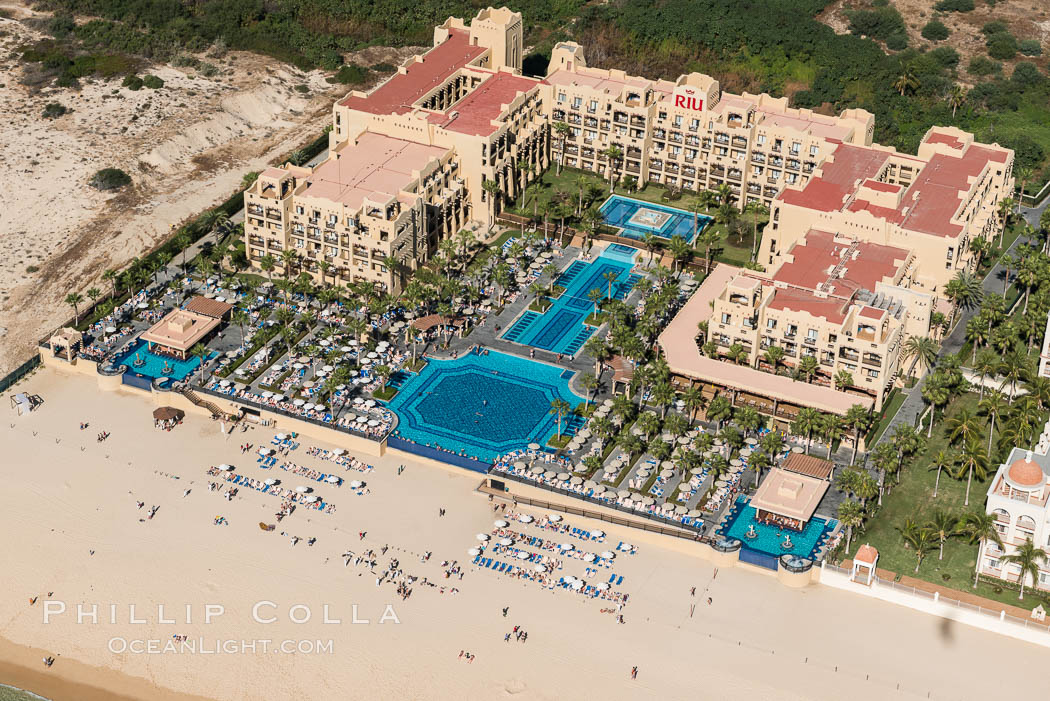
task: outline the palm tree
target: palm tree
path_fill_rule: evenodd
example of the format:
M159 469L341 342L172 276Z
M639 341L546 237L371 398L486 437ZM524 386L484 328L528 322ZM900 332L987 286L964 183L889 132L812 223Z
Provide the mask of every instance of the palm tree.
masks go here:
M995 375L998 371L1000 364L999 356L989 349L984 349L975 358L972 364L972 369L978 377L979 391L979 399L984 400L985 384L985 380Z
M623 157L623 150L618 146L614 144L600 152L600 155L607 159L608 175L608 179L611 194L614 190L614 180L615 164L619 162Z
M496 212L496 202L501 192L501 188L498 180L485 180L482 184L482 189L488 195L489 205L489 215L490 223L495 220Z
M784 441L781 435L778 431L772 431L759 438L759 447L769 456L771 460L775 460L783 451L784 447Z
M936 498L939 490L939 480L943 469L949 468L955 464L957 459L956 456L945 451L941 450L932 457L930 467L931 470L936 469L937 472L935 482L935 487L933 491L932 498Z
M705 251L705 275L710 273L712 257L712 249L719 244L721 237L719 231L712 227L706 227L694 240L694 245L698 246L703 246Z
M584 353L594 359L595 363L595 369L594 374L597 378L601 376L601 367L603 362L611 356L611 352L603 340L597 336L593 336L584 344ZM594 311L597 315L597 306Z
M728 399L720 395L712 399L706 413L707 420L715 421L717 430L721 429L723 421L728 419L732 414L732 406Z
M946 99L949 106L952 110L952 117L955 118L957 109L963 105L966 99L967 93L966 88L956 83L951 86L947 94Z
M808 455L810 451L813 432L819 429L821 419L820 412L810 407L803 407L799 411L791 425L792 432L801 435L805 435L807 440L806 453Z
M190 353L199 359L200 379L200 383L204 385L204 376L205 360L209 357L210 353L206 346L202 343L197 343L191 348Z
M900 528L898 529L907 545L915 552L917 562L914 573L918 573L923 559L936 545L936 537L930 528L922 528L914 527L912 528Z
M619 270L608 270L601 275L607 283L608 294L607 299L611 300L613 296L613 285L617 282L619 275Z
M112 288L112 292L111 296L113 300L117 300L117 289L116 285L118 274L114 269L107 269L102 275L102 280L110 283Z
M550 408L550 413L556 415L557 421L557 434L560 439L561 436L562 418L572 412L572 406L566 401L556 397L551 403Z
M967 485L964 504L968 506L970 489L974 475L982 481L986 478L989 462L988 453L981 444L973 442L964 446L961 453L960 462L961 473L967 474Z
M669 382L661 381L654 384L651 393L654 402L661 407L661 418L666 417L666 413L670 405L675 399L675 392L673 387Z
M701 387L691 386L682 391L681 397L686 409L690 411L690 420L695 421L697 410L701 409L706 405L707 401L702 392Z
M863 507L857 502L850 500L846 500L839 504L837 511L838 520L846 529L846 543L845 552L848 556L854 528L860 526L863 522L865 512Z
M807 382L812 382L818 370L818 361L814 356L806 355L800 359L797 369L799 376L804 377Z
M83 301L83 297L81 294L73 292L68 294L65 298L65 303L73 308L75 312L75 320L74 325L79 324L79 306Z
M983 297L983 287L977 277L967 271L959 271L954 278L947 283L944 290L945 297L951 301L953 306L948 325L950 329L955 316L960 309L970 310L979 306Z
M580 378L580 384L587 392L585 399L587 407L593 398L594 393L600 385L600 383L596 376L588 373L585 373Z
M870 413L863 405L857 404L853 404L844 416L844 423L853 430L853 445L850 465L855 464L857 454L859 447L859 442L860 434L868 429L871 423L872 418Z
M1030 375L1030 362L1027 354L1022 351L1015 351L1003 357L999 370L1003 380L998 391L1002 391L1007 384L1011 385L1009 396L1012 401L1015 397L1016 387L1017 383Z
M763 358L767 364L771 367L774 374L777 374L778 367L785 356L785 351L781 346L772 345L763 353Z
M936 411L938 407L946 405L951 397L949 390L944 381L935 373L923 386L921 392L922 397L929 404L929 422L927 434L928 438L932 436L932 430L936 415Z
M913 371L917 363L920 364L926 369L931 368L936 361L937 355L937 345L933 340L927 337L910 336L905 343L903 356L912 360L908 370L908 375L913 377Z
M560 175L562 166L562 161L564 157L564 151L566 139L571 132L571 127L563 122L559 121L552 124L552 129L557 136L559 141L559 157L557 161L556 175Z
M978 402L978 411L989 418L990 422L990 428L987 451L990 455L995 428L996 419L1000 420L1009 413L1010 407L1001 393L997 392L989 392L988 396Z
M846 370L839 370L835 375L833 379L834 385L837 390L842 391L854 385L854 379L851 373Z
M675 234L671 239L668 245L668 249L670 252L674 261L674 271L676 275L679 273L679 265L681 261L688 259L692 252L690 245L679 235Z
M646 231L643 235L642 242L649 254L649 260L646 266L651 266L655 252L659 247L660 238L650 231Z
M827 443L827 452L826 459L830 461L834 442L842 437L843 433L843 428L842 423L839 417L831 414L827 414L822 417L819 429L820 433Z
M174 246L180 250L182 257L182 262L181 266L184 273L186 272L186 255L191 242L191 240L187 233L182 232L174 237Z
M759 200L754 200L745 204L744 212L752 214L752 236L753 240L752 245L751 260L754 261L757 254L757 245L758 241L757 228L757 221L759 217L769 216L769 209Z
M759 451L753 453L750 458L748 465L750 469L754 471L756 476L755 485L758 486L761 482L761 478L764 470L772 465L772 461L770 457L763 452Z
M944 543L950 538L961 533L960 520L956 515L944 510L939 509L932 515L929 527L939 542L939 560L943 560L943 551Z
M290 280L293 267L297 266L299 255L294 249L285 249L280 252L280 259L283 269L283 275L286 280Z
M961 519L962 531L967 537L971 546L978 543L979 547L973 587L976 588L978 583L977 574L980 568L981 554L983 547L983 541L990 541L994 543L1002 550L1003 544L997 525L997 517L992 513L987 513L983 510L966 513Z
M272 273L276 266L276 261L273 255L267 254L261 258L259 262L260 269L266 273L268 281L272 284Z
M902 67L902 72L893 84L894 89L898 91L902 97L908 92L912 92L919 87L920 83L916 76L914 68L910 64Z
M1039 570L1039 564L1047 562L1047 553L1034 545L1032 539L1028 537L1025 543L1016 547L1015 553L1002 556L1003 563L1019 565L1020 569L1019 577L1020 591L1019 599L1023 599L1025 581L1030 575L1034 584L1038 580Z
M953 445L961 439L965 443L975 440L980 434L981 425L979 419L968 409L963 409L945 421L945 430L948 437L949 443Z

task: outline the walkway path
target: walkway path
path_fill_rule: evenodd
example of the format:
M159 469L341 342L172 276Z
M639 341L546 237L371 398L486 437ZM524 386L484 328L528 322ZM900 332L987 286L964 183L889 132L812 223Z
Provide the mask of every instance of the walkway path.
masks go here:
M927 376L923 376L912 389L907 391L905 399L897 413L883 432L876 444L889 439L898 425L905 424L916 426L920 417L925 409L925 404L922 397L922 388ZM958 353L965 343L965 330L968 321L978 310L962 310L953 330L943 341L938 357ZM1007 271L997 261L982 282L982 287L985 294L1002 294ZM1028 238L1019 235L1004 255L1013 253L1020 246L1028 242Z

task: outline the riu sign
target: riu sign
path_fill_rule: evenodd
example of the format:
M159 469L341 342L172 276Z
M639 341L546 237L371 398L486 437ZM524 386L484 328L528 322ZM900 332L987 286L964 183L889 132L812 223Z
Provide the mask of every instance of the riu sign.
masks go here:
M680 91L676 91L673 96L674 100L674 106L697 111L703 111L704 101L700 94L696 89L688 88Z

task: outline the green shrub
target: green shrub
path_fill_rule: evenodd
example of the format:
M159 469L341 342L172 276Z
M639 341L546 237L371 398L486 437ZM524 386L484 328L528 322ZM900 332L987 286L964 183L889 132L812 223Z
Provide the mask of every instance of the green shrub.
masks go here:
M299 84L294 87L295 91L299 92L304 94L309 92L309 87L304 84Z
M908 39L907 34L902 32L891 35L886 39L886 45L890 50L899 51L906 49L908 45Z
M1018 42L1018 51L1027 56L1040 56L1042 53L1042 48L1038 39L1025 39Z
M850 33L869 36L873 38L888 41L891 36L902 35L906 36L906 28L903 19L898 11L891 6L883 6L875 9L847 11Z
M139 91L143 86L143 80L135 75L127 75L122 82L122 86L133 91Z
M162 78L152 75L146 75L143 80L145 87L156 90L164 87L165 83Z
M954 48L945 46L936 48L929 52L927 55L943 68L951 68L958 65L960 58L959 54Z
M65 114L69 111L65 106L59 103L48 103L45 107L43 113L43 117L50 119L55 119Z
M94 188L105 191L120 188L130 184L131 180L129 176L122 170L114 168L106 168L96 172L89 183Z
M1014 36L1008 33L999 33L988 36L986 44L989 55L993 58L1004 60L1011 59L1016 55L1018 48L1017 42Z
M934 10L945 12L969 12L975 9L974 0L941 0L934 5Z
M950 32L946 25L935 19L927 23L924 27L921 32L922 37L931 41L941 41L949 37Z
M197 67L198 72L205 77L213 77L219 74L219 69L215 65L205 62L201 62Z
M36 273L39 269L39 267L35 265L30 265L26 267L25 272L29 274Z
M974 56L968 64L967 71L971 74L977 76L988 76L1001 70L1001 65L983 56Z
M1007 24L999 20L994 20L983 25L981 31L984 35L989 36L1001 33L1009 33L1009 28Z
M382 62L370 66L370 70L377 72L393 72L398 68L394 65L386 62Z
M352 85L362 84L367 80L369 71L365 68L356 64L347 64L340 67L338 71L332 76L327 79L329 83L336 83Z

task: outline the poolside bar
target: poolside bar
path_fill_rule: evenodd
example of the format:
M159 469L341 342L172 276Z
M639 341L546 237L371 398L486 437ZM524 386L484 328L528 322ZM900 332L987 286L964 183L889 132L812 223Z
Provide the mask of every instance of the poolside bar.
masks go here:
M189 357L191 349L198 343L204 343L220 325L220 319L184 309L176 309L165 316L156 324L142 334L140 338L147 343L147 347L150 352L160 355L166 355L184 361Z
M778 468L773 468L750 500L750 506L756 510L755 519L760 522L781 527L800 532L804 530L829 486L828 481Z

